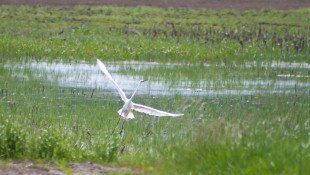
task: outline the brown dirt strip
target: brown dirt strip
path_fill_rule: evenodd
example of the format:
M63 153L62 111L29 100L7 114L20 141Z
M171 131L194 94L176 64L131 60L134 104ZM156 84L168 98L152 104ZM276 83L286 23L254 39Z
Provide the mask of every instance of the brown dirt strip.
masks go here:
M310 7L310 0L0 0L0 4L25 5L39 5L43 6L48 5L54 6L63 5L67 6L76 5L108 5L131 6L145 6L168 7L188 7L201 8L199 7L208 8L225 8L248 9L260 9L265 8L288 9L292 9Z
M0 166L0 175L64 175L69 172L64 172L64 170L60 169L56 164L51 162L43 163L38 163L31 161L27 160L23 160L21 161L13 161L5 163L1 163ZM66 169L70 171L70 174L77 175L83 174L84 175L92 175L112 173L121 173L140 174L138 171L128 167L112 166L108 165L104 165L91 162L86 162L84 163L70 163L66 164Z

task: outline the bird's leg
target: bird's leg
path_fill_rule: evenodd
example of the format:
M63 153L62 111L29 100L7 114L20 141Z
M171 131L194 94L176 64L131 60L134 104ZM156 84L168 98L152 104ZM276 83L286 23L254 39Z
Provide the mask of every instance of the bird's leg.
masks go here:
M123 132L124 130L124 126L126 119L123 119L123 121L121 129L119 133L120 137L122 138L124 132Z
M118 121L111 134L112 136L114 133L116 128L119 124L121 117L119 117Z
M126 118L124 118L122 124L121 129L119 133L120 138L122 139L123 135L124 126ZM124 112L126 117L128 115L128 111L124 110L122 110L121 115L122 116Z

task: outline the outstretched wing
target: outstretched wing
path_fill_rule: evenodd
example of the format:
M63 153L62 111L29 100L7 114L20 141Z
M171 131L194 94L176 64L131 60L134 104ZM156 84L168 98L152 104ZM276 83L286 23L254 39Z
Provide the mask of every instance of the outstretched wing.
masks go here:
M97 64L101 70L112 82L115 86L122 99L124 102L128 100L125 94L121 88L119 86L114 80L111 75L108 71L105 65L98 59L97 60Z
M133 105L132 109L139 112L145 113L149 115L162 117L163 116L168 116L175 117L185 115L183 114L175 114L162 111L146 106L139 104L133 103Z

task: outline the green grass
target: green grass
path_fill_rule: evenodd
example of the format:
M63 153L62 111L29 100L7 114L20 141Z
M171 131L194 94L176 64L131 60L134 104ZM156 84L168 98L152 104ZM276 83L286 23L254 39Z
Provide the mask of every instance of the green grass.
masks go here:
M172 88L177 87L181 79L194 83L193 88L199 88L199 81L203 80L207 84L204 90L235 89L246 89L240 84L244 80L271 80L272 82L290 80L277 77L278 74L309 75L309 68L299 68L261 67L260 63L268 63L272 61L309 62L309 9L283 11L279 10L244 11L230 10L184 9L139 7L46 7L0 6L0 160L25 159L62 162L73 161L91 161L132 166L152 174L309 174L310 154L310 96L308 87L298 86L300 82L309 84L309 78L291 78L297 82L297 86L285 89L293 93L260 93L248 95L185 96L181 95L165 96L138 95L134 101L167 111L175 111L184 112L185 116L178 118L156 118L136 113L136 119L126 122L124 137L119 138L117 133L110 135L118 119L117 110L122 106L122 102L112 94L103 93L98 89L60 87L57 83L46 81L47 73L41 72L39 79L35 71L11 68L4 65L39 60L78 62L84 60L93 64L96 57L105 61L134 60L165 62L178 62L182 64L173 67L159 66L147 70L119 69L120 74L143 76L151 81L165 80ZM248 68L244 65L254 60L259 65ZM233 62L246 62L240 66L235 66ZM272 91L274 86L259 88ZM29 78L17 77L19 72ZM203 63L210 63L211 67L204 67ZM224 63L226 66L215 66ZM212 88L210 82L215 83Z
M309 9L289 10L285 11L277 10L249 10L245 11L229 10L184 9L139 7L132 8L118 7L86 7L82 6L68 7L36 7L14 6L0 6L0 13L1 20L0 29L0 52L2 58L19 59L29 58L44 59L85 60L89 62L94 58L101 58L107 60L124 60L169 61L195 62L216 61L236 61L269 60L308 61L309 49Z
M308 116L310 107L309 94L308 90L303 87L297 88L297 92L292 94L270 94L207 96L156 96L156 98L147 95L135 97L135 101L149 105L163 110L184 112L186 116L178 118L155 118L136 113L136 119L128 121L125 126L124 139L119 139L117 133L111 137L111 132L117 121L117 111L123 104L113 95L104 95L97 88L92 96L92 89L62 88L55 84L36 79L30 71L24 71L29 78L28 80L18 78L10 73L15 69L1 68L0 99L1 146L0 154L2 159L12 158L17 159L29 158L36 160L75 161L94 161L106 163L115 163L140 167L149 173L172 174L186 173L199 174L288 174L308 173L310 147L309 138L309 129L310 120ZM228 69L233 73L233 67L213 68L207 72L211 80L218 78L217 74L221 74L222 80L233 78L224 73ZM163 70L159 73L151 72L145 76L156 77L162 75L168 81L177 75L166 73L170 72L181 71L176 68L171 70ZM192 74L191 78L200 74L204 67L196 68L197 74ZM267 68L265 73L268 78L271 71L281 72L281 70L274 70ZM5 146L13 143L17 146L12 151L10 146ZM254 76L261 69L254 69ZM14 138L11 142L5 138ZM243 69L244 75L249 70ZM276 76L270 79L277 80ZM43 80L46 75L42 74Z

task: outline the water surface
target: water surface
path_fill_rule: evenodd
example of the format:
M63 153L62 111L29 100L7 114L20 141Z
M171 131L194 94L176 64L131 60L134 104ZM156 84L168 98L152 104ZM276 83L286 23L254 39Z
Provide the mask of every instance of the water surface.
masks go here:
M308 93L310 88L309 75L303 75L277 74L276 78L264 77L242 77L232 78L223 76L219 79L217 74L229 68L223 63L219 64L198 64L200 65L189 64L185 65L191 69L200 71L196 74L191 75L195 81L191 81L189 77L180 78L176 79L172 77L166 77L158 74L152 75L150 72L149 76L150 81L144 82L137 94L144 95L176 95L174 94L184 95L248 95L260 93ZM48 62L40 62L33 61L22 63L6 63L4 68L12 70L13 76L27 80L30 75L34 78L48 84L56 84L61 87L88 88L95 89L99 89L103 92L111 93L117 93L113 85L99 69L95 64L79 63L70 63L56 62L52 63ZM133 61L131 62L109 62L105 63L112 76L128 96L133 92L141 80L146 78L138 72L151 70L157 67L163 67L169 71L178 71L179 67L184 66L183 64L171 63L141 62ZM281 73L281 69L302 69L310 71L310 64L304 63L294 63L280 62L262 63L258 64L253 62L240 65L234 64L229 66L244 68L249 71L254 67L258 66L265 69L272 69L277 68ZM214 75L211 73L208 79L202 78L198 79L195 77L201 77L200 73L215 67ZM134 72L134 74L127 75L123 72Z

